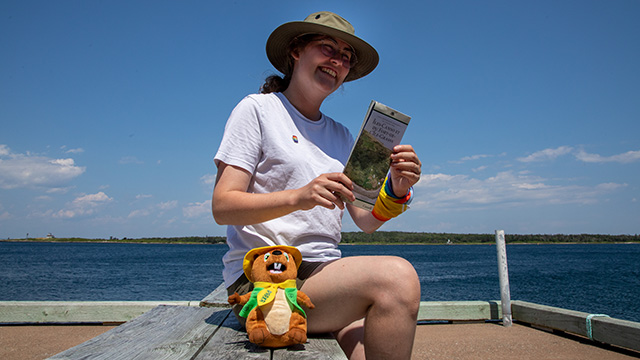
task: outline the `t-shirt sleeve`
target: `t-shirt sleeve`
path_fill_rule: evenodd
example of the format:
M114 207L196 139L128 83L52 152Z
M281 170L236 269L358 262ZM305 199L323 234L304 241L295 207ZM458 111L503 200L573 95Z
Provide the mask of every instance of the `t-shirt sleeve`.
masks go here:
M245 97L233 110L227 122L221 143L214 159L216 166L221 162L230 165L236 166L253 173L261 157L261 143L260 110L259 105L249 97Z

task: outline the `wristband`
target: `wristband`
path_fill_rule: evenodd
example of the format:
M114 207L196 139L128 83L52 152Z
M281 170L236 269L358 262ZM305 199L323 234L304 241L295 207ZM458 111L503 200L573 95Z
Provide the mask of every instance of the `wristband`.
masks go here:
M379 192L377 200L372 211L372 215L377 219L381 221L387 221L399 215L408 209L413 196L413 188L411 187L405 196L399 199L392 191L391 182L387 176L380 192Z

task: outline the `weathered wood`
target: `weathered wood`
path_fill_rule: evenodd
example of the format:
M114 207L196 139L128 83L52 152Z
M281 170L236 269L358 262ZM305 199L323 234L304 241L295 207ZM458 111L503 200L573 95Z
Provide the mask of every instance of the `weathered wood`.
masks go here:
M200 307L231 307L228 301L228 297L226 288L223 282L212 292L205 297L205 298L200 301Z
M512 307L513 315L516 320L527 323L548 328L567 332L587 337L587 321L588 313L581 312L537 304L520 301L512 301ZM592 336L593 340L638 351L640 351L640 323L606 317L593 317L591 320Z
M594 317L592 320L592 331L594 340L601 342L635 350L640 352L640 323L613 318L601 317Z
M175 306L163 306L157 307L137 318L84 343L56 355L50 359L85 359L89 358L97 360L106 359L112 360L147 359L190 359L202 348L209 338L213 335L230 312L228 309Z
M502 321L504 326L508 327L512 326L512 317L510 301L510 296L509 277L504 230L496 230L495 233L496 244L498 264L499 281L502 310Z
M248 359L280 359L284 360L303 359L315 360L318 359L346 359L346 356L335 339L330 334L318 335L310 335L307 343L279 349L271 349L262 348L249 342L246 332L242 328L233 314L231 314L211 339L205 346L195 359L200 360Z
M431 302L421 301L418 316L418 321L470 321L499 320L502 315L499 301L458 301L436 302Z
M137 318L84 343L58 354L51 359L157 359L256 359L345 359L346 357L333 337L329 335L319 336L311 336L306 344L272 350L260 347L249 342L248 337L229 308L206 308L164 305L156 307Z
M172 301L164 302L142 301L118 302L62 302L16 301L5 301L0 303L0 323L98 323L105 322L112 323L125 322L137 317L159 305L198 306L198 301ZM500 302L474 301L452 301L448 302L421 302L418 320L499 320L501 315ZM225 308L230 306L226 301L226 290L224 290L225 302L222 302L220 295L210 296L215 293L219 293L220 287L200 302L200 306Z
M65 323L121 323L129 321L137 317L161 304L185 306L195 306L199 303L193 301L170 301L166 302L150 301L134 301L120 302L101 301L91 302L87 301L81 302L49 301L1 301L0 306L0 323L32 323L36 324Z
M334 337L329 334L322 335L310 335L307 344L293 346L289 348L276 350L273 354L273 360L295 360L299 359L308 360L315 360L319 359L328 360L342 360L347 358Z
M199 360L213 360L236 359L271 359L271 353L269 349L261 348L256 345L249 342L246 333L235 317L229 309L230 314L219 329L203 348L196 358Z

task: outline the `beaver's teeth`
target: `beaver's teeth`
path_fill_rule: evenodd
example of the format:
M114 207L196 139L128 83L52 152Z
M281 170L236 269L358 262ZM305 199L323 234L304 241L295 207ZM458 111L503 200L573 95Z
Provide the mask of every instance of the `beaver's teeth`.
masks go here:
M282 264L280 263L274 263L274 269L280 271L278 270L282 270L281 269Z

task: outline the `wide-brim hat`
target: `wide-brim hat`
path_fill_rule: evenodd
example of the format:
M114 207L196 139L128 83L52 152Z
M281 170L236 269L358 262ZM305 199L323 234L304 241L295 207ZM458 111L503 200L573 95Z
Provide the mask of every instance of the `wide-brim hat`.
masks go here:
M323 34L346 41L355 51L358 61L355 66L351 68L344 81L352 81L367 75L375 69L379 61L379 57L377 51L369 44L355 35L354 27L347 21L338 15L330 12L318 12L310 15L303 21L297 21L285 23L274 30L269 37L266 44L266 50L268 59L277 70L283 73L287 73L289 65L289 45L292 39L298 36L306 34Z
M257 254L260 254L272 251L278 249L282 250L288 253L293 256L295 263L297 268L299 268L302 261L302 255L298 249L291 246L279 245L273 246L260 247L250 250L245 256L243 262L243 269L246 276L248 280L253 282L251 274L253 264L255 260Z

